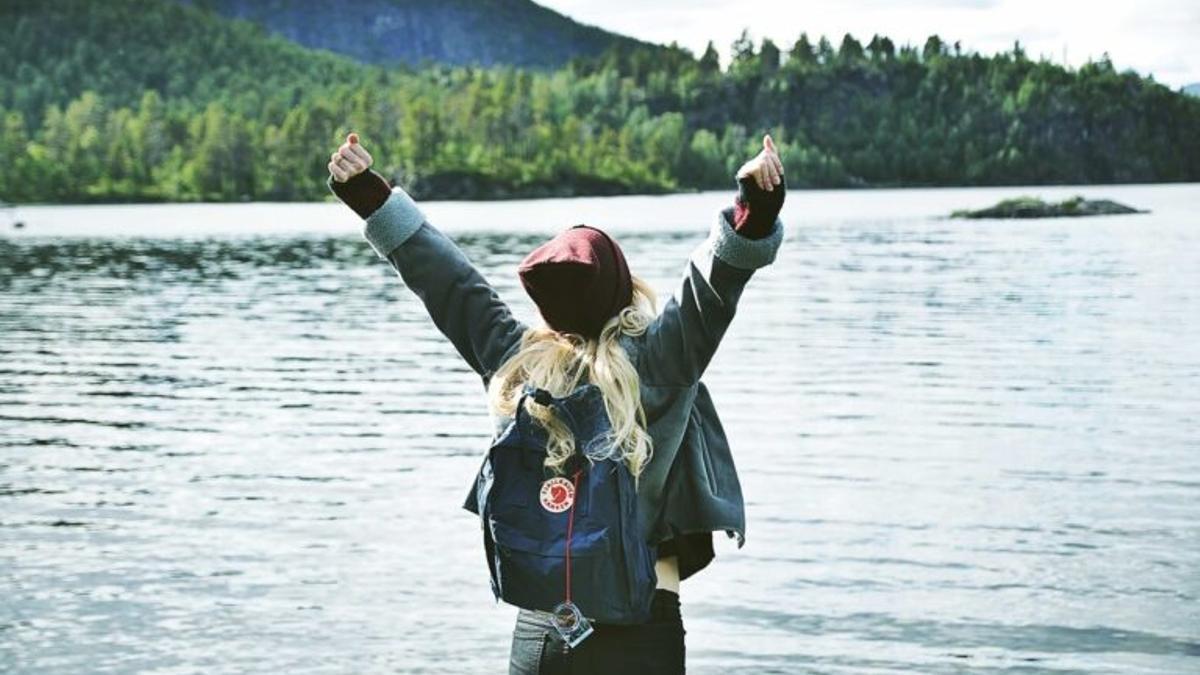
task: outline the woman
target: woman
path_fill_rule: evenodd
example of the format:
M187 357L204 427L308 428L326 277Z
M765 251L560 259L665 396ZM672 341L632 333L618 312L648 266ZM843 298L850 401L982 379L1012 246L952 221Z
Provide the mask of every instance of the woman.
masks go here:
M764 136L762 151L738 169L736 203L716 214L707 237L691 254L680 281L659 314L653 289L630 272L619 244L600 229L584 225L569 227L528 254L518 268L519 279L539 310L543 325L530 327L515 318L493 288L451 239L430 224L410 197L370 168L373 159L352 132L329 160L330 189L365 220L363 235L379 257L386 260L423 302L435 324L482 380L497 431L511 420L524 382L565 397L581 382L593 382L601 390L624 461L638 480L638 507L645 525L644 540L657 545L657 584L649 623L633 626L595 625L595 634L569 650L545 613L519 609L511 647L510 673L683 673L685 648L678 584L713 560L712 532L723 530L744 545L744 503L727 439L701 376L732 319L741 293L755 270L772 263L784 235L778 216L786 193L781 160L770 136ZM574 450L573 437L548 408L527 399L526 410L546 429L550 442L545 464L559 467Z

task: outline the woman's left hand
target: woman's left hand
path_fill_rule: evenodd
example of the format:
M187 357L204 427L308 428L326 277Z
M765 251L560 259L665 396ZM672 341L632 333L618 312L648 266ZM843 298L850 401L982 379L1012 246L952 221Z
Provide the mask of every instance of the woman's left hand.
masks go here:
M364 172L373 164L373 158L359 143L359 139L357 133L349 133L346 141L331 156L328 168L335 181L346 182L355 176Z
M736 177L738 181L747 176L752 176L760 188L766 191L773 191L774 187L782 182L783 168L778 152L770 135L763 136L763 150L752 159L746 162L738 171Z

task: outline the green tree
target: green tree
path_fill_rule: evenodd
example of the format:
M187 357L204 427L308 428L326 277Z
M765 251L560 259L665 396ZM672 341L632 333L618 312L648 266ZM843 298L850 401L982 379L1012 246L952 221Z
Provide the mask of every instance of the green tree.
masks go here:
M817 56L815 51L808 38L807 33L802 33L789 52L788 64L794 64L800 66L811 66L817 64Z
M936 59L944 54L945 48L939 36L932 35L927 38L922 51L922 58L927 62Z
M838 51L837 57L840 62L847 65L862 62L864 59L864 51L862 45L851 34L847 33L844 36Z
M761 43L759 53L759 57L762 69L765 74L770 74L779 69L781 58L781 52L774 42L768 38L764 38Z
M711 74L720 72L719 55L712 41L709 41L703 54L699 62L699 66L702 72Z

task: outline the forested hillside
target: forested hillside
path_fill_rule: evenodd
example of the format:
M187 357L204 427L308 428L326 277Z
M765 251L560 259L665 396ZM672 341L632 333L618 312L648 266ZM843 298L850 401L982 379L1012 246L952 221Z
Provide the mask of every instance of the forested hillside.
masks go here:
M558 67L577 56L596 56L612 46L625 48L650 45L591 26L582 25L530 0L357 0L351 3L322 0L183 0L229 17L250 20L303 46L330 50L368 63L393 64L400 62L415 65L428 61L454 65L513 65L527 67Z
M466 198L665 191L728 186L737 164L754 150L762 130L776 134L793 186L957 185L1200 180L1200 101L1101 60L1075 71L1027 58L1020 48L992 56L961 52L934 36L918 49L877 36L864 44L848 34L834 43L802 35L788 47L743 38L734 45L732 62L722 68L713 49L698 58L680 48L616 49L549 71L453 66L372 66L269 36L262 28L168 0L9 2L0 3L0 197L9 201L223 200L303 200L324 198L327 156L351 128L360 132L383 170L421 197Z

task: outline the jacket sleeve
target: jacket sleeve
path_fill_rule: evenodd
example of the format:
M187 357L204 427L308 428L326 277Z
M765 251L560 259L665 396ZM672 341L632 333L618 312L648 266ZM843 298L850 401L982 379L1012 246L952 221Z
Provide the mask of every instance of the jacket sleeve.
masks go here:
M707 237L691 253L680 278L658 317L651 323L643 337L640 373L647 383L663 386L690 386L698 381L717 350L719 344L734 316L739 299L754 271L773 262L783 239L783 225L777 214L782 205L782 186L776 188L778 194L772 195L742 183L737 204L718 212ZM766 226L760 226L755 239L743 233L747 223L762 220L766 212ZM753 192L748 202L746 196L748 190Z
M387 260L403 281L422 301L437 328L447 337L472 369L484 379L485 386L512 348L518 344L527 326L513 316L508 306L453 240L429 223L410 196L400 187L392 187L383 204L366 216L362 234L380 259ZM340 186L331 185L337 195Z

